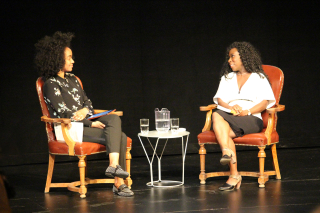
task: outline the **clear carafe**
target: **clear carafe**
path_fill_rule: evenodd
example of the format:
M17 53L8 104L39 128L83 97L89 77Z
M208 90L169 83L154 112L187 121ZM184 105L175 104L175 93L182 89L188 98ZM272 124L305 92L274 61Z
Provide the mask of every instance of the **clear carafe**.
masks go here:
M170 111L166 108L162 108L160 112L158 108L156 108L155 111L155 118L156 130L160 133L165 133L169 131L170 127Z

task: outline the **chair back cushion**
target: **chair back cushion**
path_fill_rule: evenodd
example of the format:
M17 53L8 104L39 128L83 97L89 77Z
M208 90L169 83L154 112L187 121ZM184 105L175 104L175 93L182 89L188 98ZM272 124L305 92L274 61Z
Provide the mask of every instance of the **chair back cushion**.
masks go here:
M275 105L279 104L280 99L282 92L284 80L284 75L281 69L277 67L269 65L262 65L262 67L264 71L268 76L276 101ZM264 126L265 129L267 127L268 117L268 112L267 114L265 110L263 113L262 111L262 115ZM275 118L275 122L277 122L277 118Z
M40 77L39 77L36 82L36 87L40 104L43 116L48 116L46 117L50 118L50 114L47 106L44 100L43 89L44 82L44 78ZM51 123L46 123L46 130L48 139L48 143L56 140L54 132L53 124Z

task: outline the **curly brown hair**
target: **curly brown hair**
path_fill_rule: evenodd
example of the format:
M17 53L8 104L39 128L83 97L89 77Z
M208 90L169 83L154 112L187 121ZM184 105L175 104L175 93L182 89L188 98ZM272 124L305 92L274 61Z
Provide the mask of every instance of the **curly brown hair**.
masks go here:
M229 58L229 53L231 49L236 48L238 51L242 62L246 71L250 73L256 73L262 78L266 77L269 80L267 75L265 74L263 69L262 68L262 61L260 55L260 54L254 47L251 43L247 42L234 42L227 48L226 55L226 59L223 65L221 72L220 77L225 76L227 79L227 75L231 72L233 72L228 62Z
M70 43L75 34L69 32L65 33L58 31L53 34L52 38L51 36L46 36L40 40L35 44L36 50L35 61L34 59L35 66L40 76L42 76L46 79L57 75L57 74L63 67L65 63L64 52L66 47L70 47Z

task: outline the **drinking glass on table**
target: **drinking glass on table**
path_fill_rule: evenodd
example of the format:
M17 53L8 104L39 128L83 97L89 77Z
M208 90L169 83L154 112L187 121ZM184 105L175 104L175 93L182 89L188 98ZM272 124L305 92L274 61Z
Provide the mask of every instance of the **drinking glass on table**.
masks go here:
M148 134L149 130L149 119L147 119L143 118L145 119L140 119L140 124L141 134L145 135Z
M171 121L171 132L173 133L177 133L179 129L179 118L172 118L170 119Z

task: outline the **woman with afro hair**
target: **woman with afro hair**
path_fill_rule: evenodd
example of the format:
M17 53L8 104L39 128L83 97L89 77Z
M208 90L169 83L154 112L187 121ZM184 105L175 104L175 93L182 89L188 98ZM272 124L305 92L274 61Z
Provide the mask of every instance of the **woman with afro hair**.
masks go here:
M221 71L221 78L218 90L213 99L218 106L212 115L213 127L216 137L222 151L222 157L219 162L223 165L229 164L230 168L230 176L226 183L218 189L224 191L230 191L240 187L242 179L238 172L237 167L236 148L232 139L247 134L260 132L263 127L263 123L261 115L262 111L273 106L275 102L275 98L267 76L262 69L262 64L260 56L256 49L249 42L234 42L227 48L226 55L226 59Z
M63 33L58 31L52 36L46 36L40 40L35 45L36 49L35 64L39 74L46 80L43 87L44 95L44 99L49 109L50 116L54 118L69 118L73 121L82 122L84 126L83 135L83 140L89 142L93 142L105 144L108 152L110 163L106 170L105 174L109 177L115 178L115 182L113 188L114 193L121 196L133 196L134 193L125 185L123 179L129 176L129 173L125 171L126 166L125 161L127 138L121 129L121 120L117 115L113 114L108 115L92 120L86 119L93 114L93 109L91 101L86 95L80 84L74 75L70 73L73 69L74 61L70 44L71 40L75 36L71 33Z

